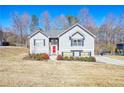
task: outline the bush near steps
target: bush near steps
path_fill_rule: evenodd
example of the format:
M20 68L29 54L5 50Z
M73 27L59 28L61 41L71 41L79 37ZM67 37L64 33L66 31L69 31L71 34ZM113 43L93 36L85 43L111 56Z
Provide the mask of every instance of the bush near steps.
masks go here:
M49 55L45 53L40 53L42 54L30 54L30 58L37 60L49 60Z
M67 56L63 57L62 55L58 55L56 59L59 60L74 61L79 61L92 62L96 62L96 61L95 57L69 57Z

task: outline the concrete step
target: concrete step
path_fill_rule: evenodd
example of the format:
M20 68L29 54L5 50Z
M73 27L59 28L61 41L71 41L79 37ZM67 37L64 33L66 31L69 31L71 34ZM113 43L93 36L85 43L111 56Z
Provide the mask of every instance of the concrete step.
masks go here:
M56 60L57 55L56 57L56 55L51 55L50 58L50 60Z

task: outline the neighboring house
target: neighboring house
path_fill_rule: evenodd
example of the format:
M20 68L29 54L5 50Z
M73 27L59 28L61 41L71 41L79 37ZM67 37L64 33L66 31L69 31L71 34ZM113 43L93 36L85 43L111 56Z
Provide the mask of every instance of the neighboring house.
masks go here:
M115 53L118 55L120 55L124 56L124 42L116 44L116 49Z
M76 24L64 31L58 32L60 31L54 31L46 32L39 30L34 33L29 37L30 45L30 54L45 53L49 54L50 55L55 55L72 56L78 57L81 56L94 56L94 43L95 35L94 35L86 29L80 25L78 24Z

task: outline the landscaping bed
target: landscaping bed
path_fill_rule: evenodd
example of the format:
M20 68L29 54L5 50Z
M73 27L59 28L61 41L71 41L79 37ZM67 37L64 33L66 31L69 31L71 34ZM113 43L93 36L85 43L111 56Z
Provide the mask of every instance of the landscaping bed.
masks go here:
M66 56L62 57L64 56L58 55L56 58L56 60L67 61L75 61L88 62L96 62L96 61L95 57L90 57L92 56L88 57L75 57L69 56L71 57ZM42 54L29 54L28 56L24 57L24 59L33 60L43 61L44 60L50 60L50 59L49 55L45 53L40 53Z
M72 61L78 61L91 62L96 62L96 61L95 57L90 57L92 56L88 57L70 57L66 56L64 57L60 55L58 55L57 58L57 60L61 60Z

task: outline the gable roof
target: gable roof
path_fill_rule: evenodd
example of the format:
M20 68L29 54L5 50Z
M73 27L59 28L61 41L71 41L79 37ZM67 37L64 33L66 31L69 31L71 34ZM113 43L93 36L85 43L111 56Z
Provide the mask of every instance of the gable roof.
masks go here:
M48 33L46 33L49 38L57 38L59 34L63 32L62 30L58 31L60 30L53 30L49 31Z
M41 30L37 30L37 31L31 34L28 38L31 38L38 33L40 33L47 37L48 37L46 33L45 32Z
M61 36L72 29L77 26L79 27L89 34L93 37L95 37L93 38L97 37L88 30L80 25L80 24L77 23L75 24L60 34L59 33L59 38Z
M95 37L93 38L97 37L88 30L80 25L80 24L77 23L75 24L67 29L68 30L61 31L63 30L60 31L56 30L52 30L48 32L44 32L43 30L38 30L32 34L27 38L29 38L33 37L35 35L40 32L41 33L47 37L50 38L56 38L61 36L72 29L77 26L79 27L89 34L93 37Z
M85 40L85 37L81 34L82 33L76 32L73 34L72 34L71 38L72 37L77 34L81 35Z

